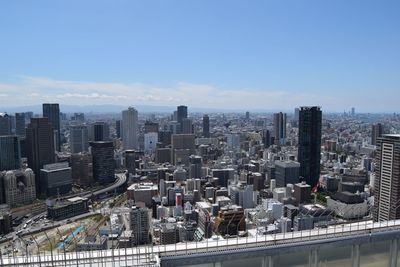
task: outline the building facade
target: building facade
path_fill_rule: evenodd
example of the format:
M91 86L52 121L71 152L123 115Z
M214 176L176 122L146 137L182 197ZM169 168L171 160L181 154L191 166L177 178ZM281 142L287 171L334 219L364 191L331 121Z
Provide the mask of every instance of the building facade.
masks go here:
M273 115L274 127L275 140L276 144L280 145L284 145L286 140L286 123L287 117L286 113L279 112L281 113L276 113Z
M376 164L375 170L374 193L374 206L373 213L375 221L392 220L400 218L400 135L384 135L377 139Z
M12 208L28 204L30 204L35 201L36 197L35 176L34 172L30 169L23 170L16 170L8 171L0 173L0 182L3 186L3 192L0 192L0 201L7 204Z
M210 137L210 124L209 117L208 115L204 115L203 118L203 137L208 138Z
M16 136L9 135L7 136L0 136L0 171L8 170L12 170L19 169L21 166L21 154L19 138Z
M79 153L77 154L72 154L71 157L71 165L72 177L73 183L77 184L81 186L90 187L93 183L93 169L92 156L88 153Z
M48 118L32 118L31 121L26 130L26 146L28 162L28 166L32 169L35 174L36 182L36 191L38 195L42 193L40 186L41 184L40 169L42 169L45 164L50 164L55 162L55 152L53 132L53 127L50 122Z
M138 139L139 130L138 129L138 111L132 107L129 107L128 110L124 110L122 113L122 134L123 146L124 150L134 149L138 149L139 148Z
M49 104L51 103L44 103L43 106L43 117L48 118L50 123L52 126L56 137L54 142L55 144L55 150L60 151L61 144L60 143L61 139L60 124L60 111L59 104L55 103Z
M88 133L88 129L86 125L75 125L70 127L70 145L71 153L76 154L74 153L87 152L88 150L89 142Z
M301 107L299 115L299 130L298 161L300 164L300 175L311 187L315 187L318 183L320 174L321 148L321 138L322 116L322 110L318 107Z
M111 183L115 181L115 173L114 146L112 141L102 141L98 142L90 142L92 156L93 168L93 176L95 181L101 184Z

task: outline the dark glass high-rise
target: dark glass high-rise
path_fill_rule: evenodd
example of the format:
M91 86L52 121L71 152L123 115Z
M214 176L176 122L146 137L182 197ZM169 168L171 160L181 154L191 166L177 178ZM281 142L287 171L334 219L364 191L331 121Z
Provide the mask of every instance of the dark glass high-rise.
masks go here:
M318 183L320 172L321 148L321 138L322 116L322 112L320 107L313 106L315 107L301 107L299 114L299 134L298 157L298 161L300 164L300 175L310 186L315 187Z
M55 143L55 148L56 146L57 151L60 151L61 146L60 142L61 138L60 125L60 113L59 104L55 103L53 104L48 103L44 103L43 106L43 117L45 117L49 119L49 121L53 127L54 131L57 131Z

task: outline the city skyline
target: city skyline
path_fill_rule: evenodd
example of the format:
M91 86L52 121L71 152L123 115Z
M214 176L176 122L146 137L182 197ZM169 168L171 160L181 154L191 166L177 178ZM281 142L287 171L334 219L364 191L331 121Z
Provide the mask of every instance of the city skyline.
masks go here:
M121 2L118 6L103 2L60 2L44 1L38 4L6 1L0 4L0 31L3 41L0 45L2 64L0 68L0 92L1 108L56 102L62 105L79 105L117 103L123 106L140 105L173 106L183 104L196 108L291 110L299 106L321 106L325 111L342 112L355 106L359 112L397 112L400 80L398 76L400 54L397 48L400 44L398 12L400 5L397 1L386 1L384 5L373 1L363 1L362 5L354 1L337 1L330 3L315 1L291 1L285 3L256 1L251 4L232 1L191 3L175 1L167 3Z

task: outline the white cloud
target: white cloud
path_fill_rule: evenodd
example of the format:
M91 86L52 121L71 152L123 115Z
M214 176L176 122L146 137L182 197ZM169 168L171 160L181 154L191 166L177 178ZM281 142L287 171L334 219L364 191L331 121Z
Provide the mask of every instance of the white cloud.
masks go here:
M56 98L60 99L67 98L80 98L99 99L114 99L116 100L121 99L125 99L129 98L127 96L115 95L117 96L109 95L95 93L87 94L69 93L65 93L67 94L62 94L56 95Z
M291 109L296 106L303 105L328 105L335 102L336 98L305 94L292 94L285 90L263 89L228 89L206 84L197 84L185 82L179 82L172 86L163 86L139 83L109 83L85 81L77 81L59 80L43 77L18 76L19 81L15 83L0 83L0 93L6 95L14 100L4 104L10 106L39 104L43 101L57 101L62 104L84 105L101 104L136 105L162 105L167 106L183 104L194 107L240 109Z

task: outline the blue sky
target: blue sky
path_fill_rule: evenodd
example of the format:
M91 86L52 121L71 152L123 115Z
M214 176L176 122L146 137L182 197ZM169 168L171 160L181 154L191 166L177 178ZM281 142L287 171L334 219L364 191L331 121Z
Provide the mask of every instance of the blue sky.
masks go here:
M174 105L183 104L198 107L215 107L249 109L287 110L302 105L320 105L324 110L337 111L349 110L354 105L358 111L378 111L399 112L400 82L400 1L353 0L325 0L225 1L221 0L183 1L100 1L82 0L48 1L16 1L6 0L0 2L0 107L35 104L51 101L66 104Z

